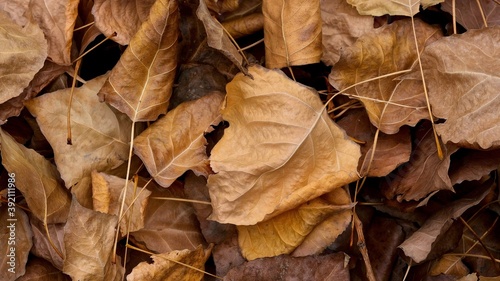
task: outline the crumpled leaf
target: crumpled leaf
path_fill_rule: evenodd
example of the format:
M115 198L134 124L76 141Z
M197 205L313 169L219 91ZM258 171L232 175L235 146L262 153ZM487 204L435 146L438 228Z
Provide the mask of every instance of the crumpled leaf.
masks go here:
M317 198L300 206L296 209L288 211L270 219L253 225L245 226L246 225L237 226L239 245L243 256L248 260L253 260L258 258L278 256L278 255L291 253L319 223L323 221L329 214L350 209L354 206L349 204L342 206L333 206L328 202L321 198Z
M338 236L344 232L352 221L352 208L343 210L334 212L317 225L305 238L299 246L292 252L292 256L298 257L319 254L325 250L325 248L332 244ZM338 188L333 191L322 196L330 205L335 206L350 205L351 200L347 192L342 188Z
M2 253L0 269L0 280L12 281L25 274L27 262L30 250L33 244L32 239L33 234L31 230L29 220L27 215L21 208L9 206L12 204L4 203L8 206L3 206L0 209L0 219L2 222L2 226L0 232L0 239L2 242L0 245L0 252ZM18 180L18 175L13 178ZM15 209L13 213L11 209ZM15 216L11 216L12 212Z
M121 56L119 61L112 71L109 77L99 92L100 101L105 101L122 112L128 115L133 122L144 121L155 121L160 114L166 113L174 79L177 59L177 49L179 14L177 1L171 0L157 0L151 8L148 19L144 22L131 40L129 46Z
M424 50L421 56L427 84L429 91L429 96L434 116L446 119L446 122L436 125L436 130L444 142L451 142L463 147L487 149L500 147L500 116L497 112L500 105L500 96L498 92L500 88L500 27L492 27L479 30L470 30L464 34L447 37L436 42Z
M89 81L81 87L74 90L71 112L72 145L67 145L67 108L70 96L70 88L43 95L27 102L26 105L31 114L35 116L42 131L54 150L55 162L67 188L86 182L87 186L81 186L83 190L78 197L80 203L90 207L85 201L91 202L90 174L93 170L102 171L108 171L124 163L128 159L131 123L126 116L112 109L106 104L100 103L96 95L108 76L104 75Z
M48 57L54 62L60 65L71 65L72 63L71 52L74 26L78 13L78 0L38 0L30 2L29 11L44 33L48 44Z
M80 30L74 33L74 39L78 47L79 55L83 54L87 47L102 33L97 27L95 23L95 19L92 13L92 10L94 6L94 0L87 0L85 1L80 1L78 8L78 18L76 23L75 28L80 28ZM89 26L87 25L92 24Z
M42 67L47 56L47 43L41 30L36 24L29 24L22 28L12 21L8 15L0 10L0 44L3 48L0 52L0 104L12 98L19 96Z
M419 12L419 5L422 5L424 8L446 1L444 0L380 0L347 0L347 4L348 3L356 7L360 15L365 15L380 16L388 14L390 15L413 16Z
M469 270L466 265L462 261L462 257L458 256L444 256L437 260L433 262L430 270L429 275L436 276L442 274L447 274L452 275L458 277L462 277L466 276L469 272Z
M262 29L264 24L264 18L262 13L253 13L230 21L226 21L221 24L227 32L235 39L249 35L254 33Z
M431 126L426 126L421 128L416 135L415 143L415 147L411 154L409 163L399 168L392 174L387 177L388 187L385 192L386 198L392 198L397 197L397 201L408 200L419 200L431 193L438 190L453 190L452 184L448 174L448 170L450 165L450 155L458 149L455 145L442 145L444 157L443 160L439 159Z
M8 14L9 16L17 25L21 26L25 26L29 21L25 14L25 13L28 9L29 4L31 0L0 0L0 10Z
M186 249L193 250L200 244L206 245L204 239L199 228L199 224L194 214L194 210L190 203L178 201L166 200L162 200L161 197L173 198L177 198L181 199L185 198L182 187L178 185L174 184L167 189L162 188L152 183L148 184L154 186L145 210L145 217L144 228L129 234L138 243L144 244L149 250L160 253Z
M427 220L421 228L415 232L399 246L403 251L405 255L413 259L417 263L424 261L427 257L432 249L432 245L439 235L446 232L450 227L453 221L464 213L469 208L479 203L491 191L491 183L486 182L482 187L475 190L463 198L456 201L445 206L439 211L427 219Z
M199 20L202 21L207 35L207 40L208 46L215 49L219 51L238 67L242 72L246 73L246 69L242 67L243 60L242 56L231 41L228 36L224 31L221 24L214 18L211 15L204 1L200 1L198 9L196 10L196 14Z
M0 128L0 138L2 159L2 163L6 170L16 175L16 187L23 195L27 202L31 212L41 221L45 221L45 215L47 223L62 223L66 221L70 205L70 198L60 179L58 171L50 162L33 150L29 149L18 143L9 135Z
M118 217L94 211L81 206L73 197L67 223L64 228L64 241L66 252L66 257L64 261L63 272L71 276L72 280L121 280L121 276L124 269L117 260L116 264L111 263L113 245L114 241L115 228L118 221Z
M142 262L133 269L131 273L127 277L127 281L138 281L149 280L153 281L174 280L192 281L203 280L204 273L175 262L180 262L201 270L202 272L204 269L205 263L210 256L212 246L206 249L199 245L195 250L186 250L174 251L166 253L152 255L153 263Z
M316 92L289 79L280 71L269 70L259 66L253 66L248 69L253 78L247 77L240 73L227 86L226 105L222 112L223 119L229 121L229 127L225 130L224 135L211 151L210 162L215 175L209 175L208 186L214 211L210 219L225 223L231 223L241 225L251 225L299 206L308 201L357 179L356 167L360 156L359 146L347 138L344 132L328 116Z
M21 277L15 280L18 281L34 281L32 280L41 281L70 281L69 276L65 275L59 270L54 267L47 261L41 258L31 257L26 266L26 273Z
M133 37L136 33L141 25L146 20L155 1L156 0L94 0L94 5L92 8L92 13L95 19L95 24L100 31L107 37L116 32L116 36L110 38L121 45L128 45Z
M322 32L323 55L321 59L326 65L333 65L339 60L340 56L341 50L354 44L357 38L374 30L373 25L373 17L369 16L359 15L355 8L347 3L345 0L321 0L321 16L323 21Z
M316 63L320 61L322 53L322 43L321 28L322 23L320 5L320 0L303 1L299 0L286 1L282 0L264 0L262 10L264 17L264 42L266 50L266 67L271 68L280 68L288 66Z
M204 134L213 130L212 125L217 125L221 120L220 107L223 100L224 96L219 93L214 93L203 97L197 100L183 103L168 113L139 135L134 141L134 152L141 158L150 174L161 186L166 187L170 186L175 180L188 170L192 170L198 175L208 176L211 171L209 165L206 153L206 147L207 143Z
M402 127L399 132L393 135L388 135L383 133L379 133L375 153L372 160L369 171L367 171L371 158L376 130L370 123L366 112L362 109L357 109L341 119L338 123L346 132L350 136L365 143L360 145L362 154L360 163L358 165L359 170L361 175L365 175L371 177L382 177L387 175L397 167L403 163L407 162L410 158L411 148L410 130L406 127Z
M330 83L338 89L342 90L356 83L394 72L411 69L416 62L417 58L411 20L407 19L395 22L377 29L373 32L362 36L350 47L344 49L340 59L329 76ZM363 103L370 118L371 123L387 134L396 134L402 125L414 126L420 119L429 118L422 83L419 78L400 80L398 75L384 78L361 84L347 91L348 94L355 95ZM419 20L415 20L415 26L420 52L427 45L442 37L439 29L428 25Z
M292 257L284 255L270 258L265 258L251 261L230 270L223 280L229 281L278 280L296 280L327 281L350 280L349 267L344 266L346 261L349 257L343 253L332 254L319 256L296 257Z
M64 224L60 223L56 224L48 224L47 226L50 237L52 242L63 257L60 257L53 247L48 239L48 236L43 222L35 218L31 217L30 220L31 228L33 232L33 246L31 250L32 254L45 260L50 262L56 269L62 270L64 261L65 254L64 239Z
M467 29L479 29L484 27L483 19L479 8L477 3L478 1L460 0L455 0L455 5L457 22ZM493 0L479 0L479 1L483 10L486 21L489 27L496 26L500 25L500 6ZM452 14L452 0L446 0L441 6L442 10Z
M244 2L245 1L235 0L203 0L208 8L217 13L220 14L233 11L239 8L240 2Z
M500 149L489 151L467 150L461 150L451 158L451 162L449 172L451 182L453 185L467 181L478 180L490 172L500 167Z
M100 212L117 216L119 216L125 184L125 179L103 173L99 173L93 170L92 175L92 195L94 210ZM124 205L124 210L128 210L121 223L120 224L120 230L122 235L126 235L128 230L129 232L136 231L144 227L145 211L151 191L146 189L141 192L141 189L144 185L144 181L134 192L134 182L130 180L127 186L126 198Z

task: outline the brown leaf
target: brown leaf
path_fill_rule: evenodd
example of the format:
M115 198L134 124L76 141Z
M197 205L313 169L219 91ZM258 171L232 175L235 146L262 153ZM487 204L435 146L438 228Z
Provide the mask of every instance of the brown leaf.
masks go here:
M354 44L357 38L363 35L374 31L373 24L373 17L360 15L358 13L354 7L350 5L344 0L322 0L320 4L321 6L321 16L323 21L322 32L323 55L321 59L326 65L333 65L339 60L340 56L341 50Z
M254 33L262 29L264 24L264 18L262 13L252 13L254 14L247 15L243 17L229 21L222 22L222 24L225 30L235 39L249 35Z
M422 62L429 92L429 96L433 114L437 117L447 119L444 123L436 125L437 132L445 142L451 142L463 147L487 149L500 147L500 115L498 111L500 104L500 96L498 92L500 85L500 58L498 50L500 50L500 26L478 30L472 30L460 35L452 36L441 39L424 50L422 54Z
M111 261L115 230L118 220L117 216L100 213L83 207L73 197L67 223L64 228L64 241L66 252L66 256L64 263L63 272L71 276L72 280L121 280L122 271L124 270L120 263L112 264Z
M348 204L343 206L333 206L324 199L317 198L300 206L296 209L285 212L268 220L252 225L245 225L237 226L238 232L238 239L242 254L247 260L252 260L264 257L271 257L291 253L321 221L333 213L350 209L354 206Z
M112 109L104 103L100 103L96 94L104 82L107 76L101 76L87 82L82 87L74 89L71 114L72 145L67 145L67 111L70 95L70 88L43 95L27 102L26 106L35 117L42 131L54 150L54 159L67 188L79 184L83 190L78 197L79 202L88 207L92 207L85 201L91 202L90 174L93 170L102 171L108 171L121 165L128 158L131 124L126 116Z
M332 70L328 81L337 89L342 90L356 83L394 72L411 69L416 62L417 57L411 23L409 19L395 22L377 29L373 32L360 37L354 45L344 50L339 61ZM406 79L402 81L396 75L361 84L346 92L361 100L367 111L371 122L383 132L389 134L397 133L402 124L414 126L419 120L430 117L427 110L421 80L417 79ZM442 36L437 28L416 20L415 27L420 51L427 45Z
M367 169L370 162L376 130L371 124L365 111L361 109L352 112L340 120L338 123L346 132L350 136L365 143L360 145L362 154L360 163L357 165L361 175L365 175L371 177L382 177L387 175L397 167L403 163L407 162L410 158L411 146L410 132L408 127L402 127L399 132L393 135L388 135L383 133L379 133L374 156L367 175Z
M47 223L62 223L66 221L70 205L70 199L68 194L61 181L58 171L50 162L33 150L29 149L18 143L9 135L0 129L0 134L2 158L2 164L9 172L16 174L16 187L24 196L33 215L43 222L46 218Z
M192 170L198 175L208 176L210 169L206 152L206 141L204 134L213 130L212 125L217 125L221 120L220 107L223 100L224 96L219 93L215 93L203 97L197 100L184 103L180 105L168 113L139 135L134 141L134 152L141 158L150 174L161 186L166 187L170 186L175 180L188 170Z
M309 64L319 62L322 54L321 31L322 19L321 21L320 0L306 1L294 0L290 1L278 0L264 0L262 9L264 17L264 42L266 50L266 67L271 68L280 68L288 66Z
M419 12L419 5L421 5L425 8L432 5L435 5L446 0L392 0L388 1L384 0L347 0L347 4L348 3L356 7L356 8L361 15L365 15L380 16L388 14L393 15L412 16Z
M466 196L444 207L439 211L427 219L427 220L421 228L415 232L399 246L408 257L412 258L415 262L419 263L425 260L431 251L433 243L434 243L439 235L447 231L454 220L463 214L469 208L478 204L491 191L491 183L486 182L482 187L473 191Z
M38 26L31 23L22 28L12 21L8 15L0 10L0 44L2 47L0 54L0 104L12 98L19 96L28 85L35 75L42 67L47 55L47 44L42 32Z
M2 11L8 14L11 19L18 25L21 26L25 26L29 21L25 14L29 7L30 0L0 0L0 11Z
M329 254L331 255L299 257L291 257L284 255L271 258L266 258L248 262L240 266L233 268L224 278L225 281L242 281L265 280L299 280L322 281L350 280L349 268L344 266L345 260L349 257L342 253Z
M212 247L205 249L201 246L197 246L196 250L184 250L152 255L153 263L149 265L147 262L143 262L136 266L127 277L127 281L137 281L148 280L155 281L172 280L195 281L203 280L204 273L178 263L180 262L203 271L205 266L205 263L210 256Z
M94 0L94 5L92 8L92 14L94 15L96 27L107 37L116 32L116 36L110 38L122 45L128 45L140 27L142 23L146 21L155 0Z
M48 231L50 235L50 239L57 249L63 256L62 258L55 250L48 239L48 235L43 222L31 216L30 220L31 226L33 233L33 247L31 250L32 254L45 260L50 262L53 266L59 270L63 269L64 258L65 254L64 239L64 224L47 224Z
M242 72L246 73L246 69L242 67L243 60L242 56L231 41L228 36L223 29L221 24L214 18L211 15L204 1L200 1L199 6L196 12L197 17L203 22L207 36L207 42L209 46L219 51L223 54L237 66Z
M350 208L345 210L337 211L327 217L321 222L309 233L298 247L293 251L292 256L298 257L319 254L335 241L339 235L340 235L344 232L351 222L352 216L352 211ZM330 205L334 206L349 205L351 202L349 195L344 189L338 188L331 192L322 196Z
M94 210L100 212L117 216L119 216L124 193L125 179L103 173L99 173L93 170L92 175L92 195ZM120 225L120 230L122 235L127 235L127 230L130 232L136 231L144 227L145 214L148 198L151 193L148 189L141 191L141 188L145 185L145 181L141 180L140 184L137 186L137 190L134 190L134 182L130 180L127 185L127 189L125 202L123 206L124 210L128 210Z
M12 281L25 274L26 268L25 268L29 253L33 245L32 238L33 234L31 230L28 217L22 209L12 206L14 202L10 201L0 209L0 221L2 221L2 226L0 232L0 241L3 241L0 245L0 251L2 254L0 269L0 280ZM14 179L19 179L20 174L15 176Z
M259 66L253 66L248 69L254 80L239 73L227 86L226 105L222 112L224 118L230 125L222 138L212 150L210 159L212 168L216 174L208 177L208 186L214 211L210 219L225 223L231 223L241 225L251 225L299 206L308 201L357 179L356 168L360 154L358 145L349 140L342 129L332 122L325 110L316 92L289 79L280 71L272 71Z
M149 17L141 26L130 42L129 46L122 55L118 63L113 69L108 79L99 92L100 100L108 103L122 112L127 114L132 121L155 121L160 114L166 113L174 79L176 66L179 13L176 0L157 0L151 8Z
M182 188L174 184L170 188L165 189L155 185L150 196L149 201L145 210L145 217L144 228L130 234L139 243L143 244L150 250L159 253L163 253L178 250L188 249L193 250L200 244L205 244L203 237L201 233L191 203L168 200L154 199L159 197L176 198L180 199L185 198Z
M78 0L41 0L30 2L29 10L35 20L43 31L48 44L48 57L54 62L60 65L71 65L72 61L71 54L73 31L77 15L78 15Z
M206 6L216 13L220 14L233 11L237 9L242 1L238 0L203 0L206 4Z
M432 276L436 276L440 274L449 274L458 277L462 277L466 276L469 272L469 270L466 265L462 261L462 257L458 256L444 256L433 263L429 273Z
M78 19L74 29L80 28L77 32L74 33L74 39L77 44L80 55L84 53L85 49L100 35L102 34L95 24L95 19L92 13L92 10L95 4L93 0L87 0L85 1L80 1L78 8ZM90 26L88 26L83 29L80 29L84 26L89 24L93 24Z
M419 200L431 193L438 190L453 190L452 184L448 175L448 171L450 163L450 155L458 149L456 146L450 145L443 146L444 159L440 160L437 154L437 150L431 126L426 126L421 128L417 134L415 142L415 147L411 155L409 163L403 166L394 173L388 176L388 188L385 192L387 198L397 197L397 201L408 200Z
M18 281L35 281L33 280L40 281L70 281L69 276L65 275L59 270L52 266L49 262L41 258L31 257L26 266L26 273L21 277L15 280Z
M480 9L479 10L478 2L480 3L484 13L488 27L496 26L500 25L500 15L499 11L500 7L494 0L481 0L477 1L461 0L455 0L455 5L457 22L467 29L479 29L484 27L484 24ZM441 9L451 14L453 13L452 8L452 0L447 0L441 5Z
M500 150L486 151L467 150L463 151L459 151L458 155L452 155L449 173L451 182L453 185L467 181L478 180L490 172L496 169L500 166Z

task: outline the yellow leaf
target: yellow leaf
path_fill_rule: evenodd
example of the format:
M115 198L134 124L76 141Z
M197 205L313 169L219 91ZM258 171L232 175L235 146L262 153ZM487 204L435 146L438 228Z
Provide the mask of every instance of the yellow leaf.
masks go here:
M254 79L247 77L240 73L227 86L226 107L222 110L223 118L229 122L229 127L212 151L210 159L212 168L216 174L208 177L208 186L214 211L210 219L225 223L231 223L241 225L251 225L299 206L321 195L353 181L359 177L356 169L360 155L360 147L348 139L344 131L337 126L328 116L315 90L301 85L289 79L280 71L272 71L259 66L253 66L248 69Z
M157 0L151 8L149 18L144 22L131 40L129 45L123 54L99 93L100 100L108 103L129 116L132 121L152 121L157 119L160 114L166 113L174 79L177 60L177 47L179 14L176 0Z
M137 137L134 141L135 154L139 156L155 181L164 187L168 187L179 177L188 170L192 170L198 175L208 176L210 169L206 152L206 141L204 134L213 130L212 125L216 125L221 121L220 106L224 97L221 93L215 93L203 97L197 100L183 103L156 122Z
M282 0L263 0L264 27L264 40L266 51L266 66L269 68L280 68L288 66L316 63L320 61L322 53L322 48L320 0L303 1L299 0L286 1Z

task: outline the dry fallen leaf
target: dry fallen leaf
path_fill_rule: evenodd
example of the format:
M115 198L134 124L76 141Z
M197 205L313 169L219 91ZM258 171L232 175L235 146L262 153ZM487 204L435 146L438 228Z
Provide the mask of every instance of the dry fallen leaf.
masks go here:
M129 116L132 121L155 121L160 114L166 113L175 75L177 52L178 29L179 13L176 0L157 0L151 8L149 16L132 38L129 45L112 71L109 77L99 92L100 100L108 103Z
M29 149L18 143L9 135L0 129L0 136L2 163L6 170L16 175L16 187L23 195L26 200L31 211L39 220L49 223L62 223L66 221L71 201L67 191L63 185L57 170L50 162L33 150Z
M242 1L238 0L203 0L206 4L206 6L215 12L219 14L220 14L233 11L237 9Z
M2 47L0 54L0 104L12 98L19 96L42 67L47 56L47 44L42 32L36 24L31 23L22 28L12 21L8 15L0 10L0 44Z
M466 266L462 261L462 257L458 256L444 256L438 260L432 263L432 266L429 273L432 276L436 276L442 274L449 274L458 277L463 277L469 273L469 269Z
M59 253L55 250L51 243L48 239L48 235L43 222L37 219L32 217L30 220L31 226L33 233L33 247L31 250L32 254L45 260L50 262L53 266L59 270L63 270L64 256L65 258L64 235L64 224L61 223L57 224L48 224L47 227L51 240L53 244L56 248ZM62 257L58 255L62 253Z
M500 167L500 149L488 151L466 150L460 150L451 160L449 172L451 183L454 185L458 183L462 183L464 181L480 180L483 176Z
M446 119L444 123L435 125L438 132L444 142L451 142L463 147L487 149L500 147L500 116L497 112L500 105L500 96L498 90L500 86L500 27L493 27L477 30L471 30L465 33L444 38L434 43L424 50L421 57L428 88L430 101L434 116Z
M210 256L212 247L204 249L201 245L194 250L184 250L152 255L153 263L149 265L147 262L143 262L136 266L127 277L127 281L140 281L147 280L156 281L171 280L194 281L198 281L203 280L205 263ZM199 271L194 269L178 263L178 262L183 263L202 271Z
M92 8L92 13L95 19L95 25L106 37L111 36L116 32L116 36L110 38L122 45L128 45L133 37L139 29L142 23L145 22L155 1L155 0L103 0L94 0L94 4Z
M32 238L33 234L30 226L28 217L22 209L15 207L14 217L11 216L12 212L12 208L9 203L9 208L3 205L0 209L0 221L2 221L2 226L0 232L0 242L1 240L0 251L2 253L0 269L0 280L12 281L25 274L26 269L25 267L28 260L28 256L33 245Z
M500 18L499 5L493 0L481 0L477 1L463 0L454 0L456 5L455 10L457 22L467 29L479 29L484 27L484 22L479 8L478 3L480 3L485 16L486 22L489 27L496 26L500 25ZM452 14L452 0L447 0L441 5L441 9L451 14Z
M168 113L139 135L134 141L134 153L139 156L144 163L148 171L158 184L164 187L168 187L179 177L188 170L192 170L198 175L208 176L210 169L206 152L206 141L204 134L213 130L212 126L218 124L221 120L220 107L224 97L221 93L215 93L203 97L197 100L183 103Z
M121 276L124 269L119 263L113 264L111 263L114 234L118 220L117 216L105 214L91 210L81 206L73 196L67 223L64 228L64 243L66 250L66 257L64 261L63 272L71 276L72 280L121 280Z
M373 25L374 22L373 17L360 15L358 13L354 7L350 5L344 0L321 0L321 15L323 23L322 30L323 55L321 59L326 65L333 65L339 60L340 56L341 50L352 45L356 40L357 38L374 30Z
M462 215L467 209L478 204L491 190L491 183L486 182L482 187L473 191L465 197L445 206L439 211L427 219L427 220L421 228L415 232L399 246L403 251L405 255L411 258L417 263L424 261L427 257L432 249L432 245L440 234L445 233L455 219Z
M33 280L40 281L69 281L72 279L68 277L70 276L65 275L59 270L53 267L50 263L43 259L39 258L33 257L28 262L26 266L26 273L21 277L15 280L18 281L35 281Z
M411 69L416 62L417 56L412 30L412 21L408 19L395 22L377 29L373 32L362 36L354 44L343 51L340 59L333 69L329 77L330 83L338 89L342 90L354 84L383 75L399 71ZM377 127L386 134L396 134L402 125L414 126L420 119L429 118L422 85L420 78L400 80L396 75L361 84L345 92L354 95L363 103L373 125ZM442 37L438 28L430 26L419 20L415 20L415 26L420 52L427 45Z
M253 260L258 258L278 256L278 255L291 253L306 237L314 228L328 216L335 212L339 212L351 209L354 206L349 204L341 206L332 205L327 201L321 198L318 198L304 204L297 208L283 213L268 220L252 225L245 225L237 226L238 232L238 240L242 255L248 260Z
M412 16L419 12L419 5L421 5L425 8L445 1L446 0L389 0L391 1L383 0L347 0L347 4L348 3L356 7L356 8L361 15L365 15L380 16L388 14L393 15Z
M266 50L266 67L271 68L280 68L288 66L310 64L319 62L322 54L321 29L322 24L320 6L320 0L303 1L299 0L286 1L282 0L264 0L262 8L264 19L264 42Z
M357 179L356 167L360 156L359 146L347 138L344 131L331 121L316 92L289 79L280 71L269 70L259 66L253 66L248 69L253 78L247 77L240 73L227 86L226 105L222 112L223 119L229 121L229 127L225 130L224 135L211 151L210 162L215 175L209 175L208 186L214 211L210 219L225 223L231 223L241 225L251 225L299 206L308 201Z
M0 11L2 11L8 14L11 19L18 25L21 26L25 26L29 21L25 14L29 7L30 0L0 0Z
M48 43L48 57L54 62L60 65L71 65L72 63L71 53L72 47L73 31L78 12L78 0L39 0L30 2L29 11L44 33Z
M70 88L43 95L27 102L26 105L32 114L37 117L37 121L42 131L54 150L54 156L56 164L67 187L71 187L78 183L83 187L78 196L79 202L87 207L91 207L91 200L90 175L93 170L102 171L108 171L119 166L127 159L129 147L131 123L126 116L112 109L104 103L100 103L96 94L105 81L106 76L100 76L88 82L81 87L74 90L71 112L72 145L67 145L67 111L70 95ZM83 182L87 182L88 186L83 186Z
M221 24L227 32L235 39L248 35L253 34L258 31L262 29L264 24L264 18L262 13L253 13L240 18L235 19L230 21L226 21Z

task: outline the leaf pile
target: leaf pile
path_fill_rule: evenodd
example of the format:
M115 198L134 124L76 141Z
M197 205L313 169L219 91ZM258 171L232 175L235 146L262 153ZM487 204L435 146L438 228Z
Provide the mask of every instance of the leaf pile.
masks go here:
M112 0L4 1L0 4L0 142L1 222L16 228L1 227L2 253L16 252L15 260L4 254L0 268L0 280L404 280L488 280L500 277L499 205L500 137L500 10L498 1L434 0L330 0L298 1L268 0Z

